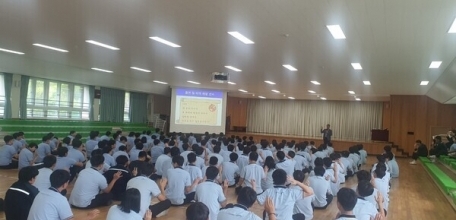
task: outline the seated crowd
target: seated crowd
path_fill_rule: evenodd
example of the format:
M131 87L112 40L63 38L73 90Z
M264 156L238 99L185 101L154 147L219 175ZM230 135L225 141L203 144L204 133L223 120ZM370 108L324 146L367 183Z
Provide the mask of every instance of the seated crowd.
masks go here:
M0 148L0 169L19 169L19 179L6 192L4 209L7 219L73 219L72 209L95 209L87 213L87 219L94 219L99 213L96 207L111 206L106 219L149 219L165 215L171 206L189 205L186 211L187 220L276 219L313 219L313 209L326 209L336 196L339 213L335 219L384 219L387 213L389 201L390 179L398 177L399 168L390 147L386 146L384 154L377 156L378 162L373 166L371 171L361 170L361 165L366 163L367 154L362 145L351 146L347 151L335 152L331 142L316 147L314 141L301 143L273 140L271 144L265 139L256 144L252 138L210 134L199 135L175 133L166 136L157 129L155 133L146 131L141 134L132 132L126 137L119 131L112 134L108 131L101 138L98 131L91 132L84 145L80 136L73 130L61 141L51 133L44 136L39 144L26 142L23 131L4 137L5 145ZM227 204L227 188L233 188L237 196L236 204ZM357 175L358 186L352 189L343 186L347 178ZM256 203L264 207L263 216L258 216L248 210ZM68 184L73 185L68 201L66 197ZM113 200L121 202L111 207ZM151 205L155 197L159 202Z

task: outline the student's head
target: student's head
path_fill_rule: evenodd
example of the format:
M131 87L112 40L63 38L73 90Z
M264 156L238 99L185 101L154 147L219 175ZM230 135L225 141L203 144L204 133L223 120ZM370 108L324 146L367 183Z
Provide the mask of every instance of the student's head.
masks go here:
M135 145L136 149L141 150L142 150L144 146L143 143L140 142Z
M288 150L288 155L290 158L294 158L295 156L295 152L290 150L289 152Z
M69 146L71 142L71 138L67 137L63 138L62 142L67 145Z
M357 202L357 197L356 193L352 189L344 187L339 190L337 194L337 204L338 208L341 212L345 212L352 211L355 206Z
M391 152L387 152L384 154L384 158L385 156L389 161L393 160L394 156L395 155Z
M75 137L77 133L76 131L71 131L70 130L69 135Z
M113 147L111 148L115 148L116 144L116 141L114 140L109 140L108 142L107 140L107 145Z
M317 157L314 162L315 167L320 166L324 166L324 163L322 158L318 157Z
M182 167L184 162L184 158L182 156L178 155L179 156L175 156L172 158L172 162L174 166L175 167Z
M24 167L20 170L18 174L18 178L20 182L27 182L31 184L33 184L37 175L38 175L38 169L34 166L27 166L29 167Z
M332 164L332 162L331 158L327 157L326 157L322 159L324 160L323 161L325 168L330 168Z
M315 148L311 148L312 155L313 154L315 154L318 150Z
M206 169L206 173L205 174L207 179L210 180L215 180L219 173L219 171L216 167L212 166L210 166Z
M60 147L59 149L58 147L57 153L59 157L66 157L68 152L68 148L64 147Z
M89 136L89 138L93 140L96 139L97 135L98 136L95 132L91 132Z
M117 155L116 161L117 165L127 166L126 165L128 164L129 160L127 156L123 155L119 155L118 157Z
M227 149L229 149L227 150L231 152L234 151L235 147L235 146L231 144L229 145L228 145Z
M385 146L384 147L384 151L387 152L391 152L392 148L391 145L387 145Z
M304 172L303 172L300 170L295 170L293 174L293 178L298 181L301 182L303 182L305 178L305 176Z
M182 149L185 151L189 150L190 146L188 143L184 143L183 145L182 143Z
M192 164L196 162L196 159L197 157L195 153L189 153L188 155L187 153L187 158L188 162Z
M192 203L186 210L186 220L208 220L209 218L209 210L207 206L203 203L199 202L194 202L196 203Z
M154 168L152 164L147 163L147 164L143 165L145 166L140 166L138 169L138 173L140 173L142 175L149 177L153 174L154 170Z
M338 161L336 160L340 159L340 157L341 157L339 153L332 153L331 152L330 157L332 161Z
M42 142L45 143L49 143L50 139L50 137L46 135L42 137ZM7 143L6 140L5 143Z
M105 134L105 135L109 137L111 134L111 132L110 131L106 131Z
M314 141L310 141L310 145L314 146L315 144L315 142Z
M258 159L258 153L256 152L251 152L249 155L249 160L251 161L255 161L255 163Z
M385 159L384 155L377 155L377 159L379 164L381 163L384 164L386 160Z
M80 134L76 134L74 137L74 139L76 139L80 140L82 137L82 135Z
M56 189L63 188L61 189L66 189L68 185L68 183L70 179L70 175L68 171L64 170L54 170L50 176L50 182L52 187Z
M74 141L73 139L72 145L74 149L81 149L83 146L82 142L79 140L75 139Z
M138 159L142 161L146 159L147 157L147 153L144 151L140 151L138 154Z
M323 176L325 172L325 168L322 166L317 166L314 168L314 172L316 176L321 176L321 177Z
M160 140L158 139L154 139L153 143L155 147L156 146L159 144L160 144Z
M118 150L121 151L126 151L127 149L127 147L123 145L121 145Z
M250 187L243 187L238 194L237 201L238 204L241 204L248 208L250 208L256 202L257 198L257 194L255 190Z
M43 166L46 168L53 168L53 167L56 163L56 157L53 155L48 155L43 158Z
M171 155L172 157L180 155L180 151L178 147L171 147Z
M237 161L239 156L238 155L237 153L232 153L228 156L230 157L230 161L232 162L236 162Z
M341 153L342 157L347 158L348 158L350 153L347 151L342 151Z
M274 185L284 185L286 183L287 179L287 174L284 170L280 169L276 169L272 174L273 181Z
M171 152L171 148L169 147L165 147L164 150L164 154L169 155Z
M275 161L274 160L272 156L267 156L269 157L266 157L264 164L264 166L268 167L269 170L275 169L276 167Z
M371 181L362 180L364 181L359 181L358 184L357 189L357 193L362 197L366 197L372 195L374 191L374 187L373 186L370 182Z
M285 153L282 151L278 151L276 155L278 160L280 161L285 159Z
M127 138L125 136L121 136L119 140L121 140L119 141L123 143L127 142Z
M121 202L118 206L121 210L122 212L129 213L132 211L138 213L140 209L141 195L138 189L134 188L129 188L131 189L127 189Z
M372 177L372 176L369 171L363 170L359 170L356 174L358 181L358 182L363 181L370 181Z
M37 148L37 144L33 142L31 143L26 147L30 150L30 151L35 152L35 151Z
M212 157L210 157L209 161L209 165L214 166L216 166L218 163L218 158L214 156Z
M134 137L135 136L135 132L129 132L128 136L130 137Z
M384 177L386 174L386 166L383 164L379 164L381 163L377 164L376 168L374 172L374 174L376 178L380 178L380 179Z
M90 160L92 167L96 167L97 168L101 166L103 166L105 158L102 155L98 154L93 156L90 158Z

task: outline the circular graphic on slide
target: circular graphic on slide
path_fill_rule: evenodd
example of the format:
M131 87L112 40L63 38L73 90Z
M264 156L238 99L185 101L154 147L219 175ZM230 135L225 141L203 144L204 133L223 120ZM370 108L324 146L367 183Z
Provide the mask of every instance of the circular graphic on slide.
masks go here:
M216 105L212 104L210 105L209 106L209 111L211 112L215 112L217 109Z

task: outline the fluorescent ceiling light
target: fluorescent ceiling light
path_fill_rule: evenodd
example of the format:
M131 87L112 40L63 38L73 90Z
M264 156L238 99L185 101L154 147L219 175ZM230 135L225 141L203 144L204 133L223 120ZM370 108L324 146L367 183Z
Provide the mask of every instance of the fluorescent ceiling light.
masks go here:
M434 69L439 68L442 62L443 61L432 61L429 67L430 68Z
M296 71L298 70L294 67L288 64L285 64L282 66L290 70L291 71Z
M238 32L229 32L227 33L239 40L245 44L254 44L254 42L249 39Z
M349 94L355 94L355 92L353 91L348 91Z
M280 91L276 90L271 90L271 91L276 93L280 93Z
M241 92L247 93L248 91L241 89L237 90Z
M162 84L168 84L168 83L156 80L152 81L155 83Z
M313 94L316 93L316 92L312 90L308 90L308 92Z
M2 48L0 48L0 52L1 51L9 53L12 53L22 55L26 54L25 53L17 51L10 50Z
M224 66L227 68L237 72L241 72L243 71L237 68L232 66Z
M363 67L359 64L361 63L351 63L352 67L356 70L361 70L362 68Z
M200 83L199 82L191 81L187 81L188 83L195 84L199 85Z
M320 85L321 84L317 81L311 81L311 83L316 85Z
M363 84L366 85L371 85L370 81L363 81Z
M429 81L421 81L420 85L428 85Z
M335 39L346 39L346 38L340 26L338 25L327 25L327 27L330 32L334 38Z
M121 49L105 44L92 40L86 40L86 42L92 44L102 47L113 50L119 50Z
M452 24L449 30L448 29L448 33L456 33L456 17Z
M236 85L236 83L232 82L226 82L231 85Z
M288 99L296 99L293 97L288 97Z
M266 99L265 98L264 96L258 96L258 98L262 99Z
M277 83L270 81L263 81L268 84L275 85Z
M152 72L149 70L136 67L131 67L131 69L132 69L144 72Z
M324 97L319 98L322 100L326 100L326 98Z
M61 52L65 52L65 53L69 51L62 49L54 47L53 47L46 45L36 43L32 45L48 49L57 51Z
M361 99L359 98L355 98L356 101L361 101Z
M175 68L189 72L195 72L193 70L178 66L175 66Z
M103 69L97 68L92 68L90 69L102 72L113 73L113 71Z
M152 37L149 38L151 39L166 45L177 48L180 47L181 47L181 46L166 40L156 36Z

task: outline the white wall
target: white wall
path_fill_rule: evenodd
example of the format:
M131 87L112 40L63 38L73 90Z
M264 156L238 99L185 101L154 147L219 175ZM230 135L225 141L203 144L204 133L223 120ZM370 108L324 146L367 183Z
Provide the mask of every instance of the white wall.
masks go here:
M21 75L17 74L13 74L13 84L11 88L11 100L12 114L12 118L19 118L19 110L20 102L19 104L20 97L21 79Z

